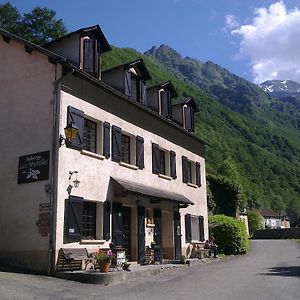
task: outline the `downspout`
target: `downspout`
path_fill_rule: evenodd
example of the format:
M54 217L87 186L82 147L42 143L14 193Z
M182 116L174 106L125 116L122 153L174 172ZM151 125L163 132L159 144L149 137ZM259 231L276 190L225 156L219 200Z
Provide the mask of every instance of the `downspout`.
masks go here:
M54 97L53 105L52 128L52 145L51 168L51 177L50 181L51 183L50 206L50 217L49 240L49 253L48 274L51 275L55 272L56 240L56 230L57 208L57 195L58 173L58 168L59 148L60 146L59 141L60 119L60 107L61 83L64 78L75 73L73 68L68 74L64 75L57 79L58 73L58 68L56 63L55 65L55 72L54 91L53 89Z

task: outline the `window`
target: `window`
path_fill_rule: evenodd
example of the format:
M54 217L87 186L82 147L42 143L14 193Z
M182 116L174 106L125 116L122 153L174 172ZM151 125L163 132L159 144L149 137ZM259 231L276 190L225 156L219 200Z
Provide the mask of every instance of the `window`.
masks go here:
M82 38L81 41L81 68L86 72L92 75L97 78L98 78L99 74L99 52L98 54L99 48L98 42L96 39Z
M130 164L130 137L124 134L122 134L121 137L121 161L126 163Z
M128 164L134 165L139 169L144 169L144 139L139 136L134 136L122 130L120 127L113 125L112 128L112 160L116 162L122 162Z
M160 149L159 152L159 173L165 175L166 175L165 157L165 153L164 151Z
M205 240L204 233L204 220L203 216L197 216L189 214L185 214L185 234L186 242L199 241L203 241Z
M134 69L130 69L125 71L125 88L124 93L133 100L138 102L142 104L146 104L146 87L145 83L142 79L142 78L136 75Z
M65 206L66 213L65 214L66 217L65 222L65 232L67 240L71 242L79 241L83 239L89 239L91 240L96 239L96 216L97 204L94 202L84 201L83 197L79 197L70 195L68 199L66 199ZM99 229L99 223L97 227Z
M83 212L82 231L82 238L85 239L96 239L96 203L92 202L88 202L84 201L83 206Z
M182 179L184 183L189 183L199 187L201 186L201 167L200 163L191 161L186 157L184 156L182 156Z
M139 94L140 88L138 87L140 87L138 78L133 74L131 72L131 98L136 101L140 102L140 92Z
M97 123L87 119L84 119L84 123L83 142L83 149L88 151L96 153L97 149L96 145L97 127Z

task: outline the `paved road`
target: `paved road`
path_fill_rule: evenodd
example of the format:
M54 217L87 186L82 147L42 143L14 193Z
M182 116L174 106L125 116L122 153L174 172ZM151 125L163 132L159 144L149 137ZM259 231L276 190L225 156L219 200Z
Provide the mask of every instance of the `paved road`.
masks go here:
M189 268L176 270L112 286L104 286L90 285L42 276L0 272L0 299L20 299L24 300L33 299L127 299L133 300L138 299L146 300L189 299L223 299L261 300L276 299L300 299L300 244L287 240L253 240L250 253L244 256L231 258L226 261L203 265L193 266Z

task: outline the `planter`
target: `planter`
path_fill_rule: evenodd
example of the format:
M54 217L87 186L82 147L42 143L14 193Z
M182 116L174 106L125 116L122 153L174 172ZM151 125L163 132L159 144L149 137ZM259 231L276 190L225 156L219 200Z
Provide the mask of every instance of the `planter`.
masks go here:
M111 262L99 261L98 260L98 265L101 273L108 273L109 271L109 267L110 269Z

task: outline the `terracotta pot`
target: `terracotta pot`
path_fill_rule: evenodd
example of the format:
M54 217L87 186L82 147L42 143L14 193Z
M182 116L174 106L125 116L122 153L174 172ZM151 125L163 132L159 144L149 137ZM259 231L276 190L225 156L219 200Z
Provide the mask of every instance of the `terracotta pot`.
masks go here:
M99 261L98 262L99 268L101 273L108 273L109 271L109 267L110 269L111 262Z

